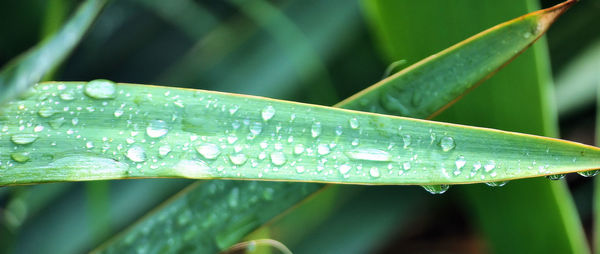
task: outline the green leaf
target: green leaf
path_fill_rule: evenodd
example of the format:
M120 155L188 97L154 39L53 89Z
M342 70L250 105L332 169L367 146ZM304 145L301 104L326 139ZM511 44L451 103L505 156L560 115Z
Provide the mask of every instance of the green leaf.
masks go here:
M127 249L132 249L141 246L145 249L160 250L161 247L167 248L168 243L159 240L165 239L166 235L163 233L172 231L175 218L181 214L188 212L184 209L180 209L179 212L173 212L172 207L181 207L178 205L181 199L190 199L195 196L199 196L206 192L209 188L204 188L200 185L186 193L182 193L180 197L166 204L163 209L148 217L131 229L131 230L104 246L111 248L110 250L117 252ZM269 208L265 207L263 203L257 203L253 208L238 213L238 210L233 210L232 217L235 214L250 214L255 213L260 214L267 213L271 215L283 211L286 207L278 207L282 210L274 211ZM212 232L222 232L221 227L224 225L218 224L212 228L208 227L204 228L206 233L204 234L194 231L196 236L200 239L211 241L212 239L205 236L210 235L208 230L216 230ZM207 202L201 209L191 210L194 215L206 210L212 209L213 205L220 207L219 203L215 204L211 204ZM170 249L181 249L180 247L186 244L185 241L174 241L178 246L170 245ZM312 184L291 184L290 186L323 186ZM226 181L221 183L228 186L238 184L238 182ZM286 202L288 199L280 199L274 198L272 203ZM230 193L236 193L223 190L221 195L226 196ZM203 249L203 251L210 252L214 252L216 249ZM200 221L205 219L202 217L195 217ZM178 239L179 235L169 235ZM240 219L231 219L234 221L240 221ZM195 248L189 245L186 245L188 248ZM246 184L255 184L253 181ZM262 183L267 185L272 183Z
M81 5L74 15L62 29L54 36L30 51L12 61L4 67L0 73L0 105L24 92L27 88L40 81L43 76L61 63L68 55L73 50L102 9L106 2L105 0L88 0Z
M516 133L353 111L270 99L213 92L133 85L116 85L109 81L97 80L86 83L42 83L29 92L26 99L9 103L2 113L1 160L5 166L0 185L22 184L57 181L71 181L151 177L177 177L203 179L220 178L233 179L281 180L365 184L454 184L498 181L594 169L599 167L600 149L570 142Z

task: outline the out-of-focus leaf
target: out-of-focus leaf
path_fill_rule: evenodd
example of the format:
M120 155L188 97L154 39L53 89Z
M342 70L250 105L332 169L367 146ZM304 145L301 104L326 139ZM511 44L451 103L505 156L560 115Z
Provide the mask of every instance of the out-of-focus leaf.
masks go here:
M4 104L6 101L15 97L40 80L46 73L54 68L64 60L67 56L76 46L101 10L105 4L107 0L89 0L84 2L74 15L60 31L53 37L6 65L0 73L0 103Z
M596 95L595 91L600 85L600 77L599 73L600 67L600 41L597 41L589 47L584 50L581 54L566 65L558 74L556 80L556 98L559 114L563 116L583 108L584 107L590 105L595 101Z

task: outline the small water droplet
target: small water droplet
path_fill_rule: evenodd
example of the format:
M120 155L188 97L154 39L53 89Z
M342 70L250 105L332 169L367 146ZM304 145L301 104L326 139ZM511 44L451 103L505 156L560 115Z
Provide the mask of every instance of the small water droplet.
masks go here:
M313 138L314 138L318 137L321 133L322 129L321 123L319 122L314 122L312 126L311 127L311 134Z
M593 177L599 174L597 173L600 173L600 170L592 170L588 171L576 172L580 175L586 177Z
M490 160L483 166L486 173L487 172L494 170L496 166L495 162L496 161Z
M461 155L460 157L459 155L455 162L456 168L458 170L460 170L465 166L466 162L465 157Z
M167 134L168 133L168 129L167 124L165 121L161 120L151 120L148 125L146 129L146 132L149 137L154 138L158 138L163 136Z
M343 175L347 174L350 171L351 167L349 164L343 164L339 166L339 172Z
M507 181L498 181L494 182L486 182L485 184L492 187L501 187L507 184L509 182Z
M218 146L214 144L206 143L207 144L202 144L196 147L196 151L204 157L204 158L209 159L214 159L220 154L220 150Z
M325 155L330 153L330 149L328 145L326 144L319 144L317 147L317 151L319 155Z
M237 153L239 154L230 154L229 157L230 160L233 164L238 165L243 165L247 160L248 159L246 155L242 153Z
M34 132L40 132L44 130L44 126L40 125L39 125L34 128Z
M124 112L123 109L119 108L114 111L114 116L118 118L123 115Z
M11 136L11 140L13 143L23 145L32 143L37 140L39 136L36 134L16 134Z
M91 149L95 147L94 146L93 142L89 141L87 142L86 143L86 147L87 149Z
M349 123L351 128L354 129L355 129L359 128L359 124L358 119L353 117L354 118L349 119Z
M408 134L404 134L403 136L402 134L403 143L403 147L406 148L410 146L411 144L411 136Z
M402 166L404 170L409 170L411 169L411 165L410 162L406 161L408 162L404 162Z
M146 154L144 149L140 146L134 145L128 149L126 153L126 157L130 159L131 161L136 162L142 162L146 160Z
M338 137L339 136L343 134L343 127L341 126L337 126L335 129L335 133Z
M423 188L427 191L432 194L442 194L446 192L449 188L449 185L422 185Z
M250 123L249 129L252 134L257 135L261 133L262 131L262 124L259 122L255 122L251 124Z
M280 166L286 163L286 159L284 154L282 153L284 152L274 152L270 154L271 162L275 165Z
M389 153L388 152L377 149L371 148L367 148L365 149L356 149L346 152L346 154L349 158L357 160L382 161L390 161L391 157Z
M305 167L300 165L298 166L296 166L296 172L301 174L302 173L306 172L305 171Z
M75 97L74 93L70 92L64 92L66 93L61 93L60 96L61 99L66 101L70 101L75 99Z
M54 115L56 112L52 107L48 106L42 106L38 112L38 115L45 118Z
M270 120L275 114L275 112L276 112L274 107L270 105L269 105L262 109L261 114L263 120L266 121Z
M546 177L551 180L561 180L565 178L566 174L556 174L554 175L547 175Z
M294 147L294 154L298 155L303 153L305 149L303 144L296 144Z
M159 154L161 157L165 157L166 156L170 153L171 149L172 148L168 145L163 145L159 147Z
M85 87L84 93L88 96L97 99L110 99L115 98L116 90L116 84L113 82L108 80L98 79L99 80L94 80L87 83Z
M444 136L440 141L440 146L444 152L447 152L455 148L456 145L454 140L453 138L448 136Z
M376 178L380 177L380 173L378 168L376 167L372 167L369 171L371 177Z
M60 128L64 123L65 122L65 118L63 117L58 117L53 119L48 122L51 127L51 128L56 129Z
M229 110L230 115L233 115L238 111L239 107L238 105L233 105Z

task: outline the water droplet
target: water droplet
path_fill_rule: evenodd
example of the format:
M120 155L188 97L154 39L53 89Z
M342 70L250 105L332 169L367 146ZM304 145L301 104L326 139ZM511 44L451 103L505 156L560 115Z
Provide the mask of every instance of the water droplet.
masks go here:
M274 107L270 105L268 105L261 111L261 115L263 120L266 121L270 120L275 114L275 112L276 112Z
M11 154L11 158L15 161L21 163L27 162L30 159L29 154L28 152L16 152Z
M409 170L411 169L411 165L410 162L406 161L408 162L404 162L402 166L404 170Z
M61 99L66 101L70 101L75 99L75 97L74 93L70 92L64 92L66 93L61 93L60 96Z
M40 132L44 130L44 126L40 125L39 125L34 128L34 132Z
M108 80L98 79L99 80L94 80L87 83L85 87L84 93L88 96L97 99L110 99L115 98L116 86L114 82Z
M495 169L496 166L495 161L491 160L490 160L483 166L485 170L485 172L488 172L494 169Z
M546 177L551 180L560 180L565 178L566 174L556 174L554 175L547 175Z
M255 135L257 135L261 133L262 131L262 124L259 122L253 122L249 127L250 132Z
M411 136L408 134L404 134L403 136L402 134L403 144L404 142L403 147L405 148L409 147L411 144Z
M360 139L356 138L352 140L351 144L352 146L356 146L359 145L359 140Z
M357 160L379 161L389 161L391 160L391 156L388 152L377 149L371 148L367 148L365 149L356 149L346 152L346 154L349 158Z
M51 128L56 129L60 128L64 123L65 121L64 117L58 117L54 119L53 119L48 122L51 127Z
M285 164L286 160L285 155L281 152L274 152L270 154L271 162L275 165L280 166L284 164Z
M355 119L354 117L350 119L349 118L349 123L351 128L354 129L360 128L359 127L359 123L356 117Z
M600 170L592 170L588 171L576 172L580 175L586 177L593 177L599 174L597 173L600 173Z
M440 141L440 146L444 152L447 152L455 148L456 145L454 140L453 138L448 136L444 136Z
M313 138L314 138L318 137L321 133L322 129L321 123L319 122L314 122L311 128L311 134Z
M89 141L87 142L86 143L86 147L87 149L91 149L94 148L93 142Z
M123 109L119 108L120 109L116 109L114 113L114 116L118 118L118 117L122 116L124 112Z
M79 121L80 120L76 117L71 120L73 126L77 125Z
M246 155L242 153L237 153L239 154L230 154L229 157L230 160L233 164L238 165L242 165L247 162L247 157Z
M170 153L171 149L172 148L168 145L163 145L159 147L159 154L161 157L165 157L166 156Z
M300 165L298 166L296 166L296 171L297 173L301 173L305 172L305 167Z
M325 155L330 153L330 149L328 145L326 144L320 144L317 146L317 150L318 154L323 155Z
M128 149L126 153L126 157L130 159L131 161L136 162L142 162L146 160L146 154L144 149L140 146L134 145Z
M427 191L432 194L442 194L446 192L449 188L449 185L422 185L423 188Z
M455 161L456 169L459 170L460 170L465 166L466 162L465 157L461 155L462 156L458 156L457 160Z
M13 143L23 145L32 143L38 139L36 138L40 137L36 134L16 134L11 136L11 140Z
M492 187L501 187L507 184L509 182L507 181L498 181L494 182L486 182L485 184Z
M338 137L339 136L343 134L343 127L341 126L337 126L335 129L335 133Z
M167 134L168 132L167 124L165 121L161 120L152 120L147 127L146 130L147 135L152 138L158 138L163 136Z
M305 149L303 144L296 144L294 147L294 154L298 155L303 153Z
M372 167L369 172L371 176L371 177L376 178L380 177L380 173L378 168L376 167Z
M208 144L203 144L196 147L197 152L207 159L214 159L220 154L220 150L218 146L214 144L206 143Z
M229 136L228 134L227 140L228 144L232 144L236 142L238 139L238 137L234 134L230 134Z
M230 115L233 115L238 111L239 107L238 105L233 105L229 110Z
M38 112L38 115L45 118L53 115L57 112L51 107L47 106L42 106Z
M351 167L349 164L341 164L343 165L339 166L339 172L343 175L347 174L350 171Z

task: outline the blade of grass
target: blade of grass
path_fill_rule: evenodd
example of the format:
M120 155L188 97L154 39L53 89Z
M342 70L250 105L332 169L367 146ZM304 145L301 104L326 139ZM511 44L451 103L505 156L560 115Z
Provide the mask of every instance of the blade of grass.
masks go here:
M99 13L105 4L106 0L89 0L84 2L65 26L54 36L42 44L15 59L4 67L0 73L0 104L4 104L6 101L15 97L37 82L49 71L50 71L63 61L67 56L76 46Z
M110 242L106 245L110 248L116 244L120 246L111 250L121 250L134 246L147 246L150 244L148 248L158 248L157 245L165 246L164 243L156 242L148 242L146 237L136 235L143 231L148 232L153 232L154 236L157 240L161 235L159 230L150 230L150 228L164 228L164 226L171 224L169 219L161 219L162 222L157 221L157 218L167 218L169 214L165 214L169 210L165 209L162 209L157 211L154 215L149 217L138 224L122 237L129 236L126 242L122 241L124 238L116 238L114 242ZM187 193L182 194L181 199L201 195L205 189L201 189L199 184L199 187L191 190ZM164 205L167 209L172 206L172 203L168 203ZM254 209L260 207L261 213L263 210L263 206L257 205ZM176 216L186 210L183 210L178 213L170 214ZM297 184L300 185L309 186L313 184ZM208 252L211 252L211 249L204 249ZM171 201L175 204L178 200ZM264 211L273 212L267 209L266 209ZM230 184L235 182L224 182ZM149 230L141 230L144 228ZM253 184L252 182L247 184Z
M3 145L0 157L6 166L0 185L8 185L46 182L158 177L164 177L278 180L363 184L457 184L499 181L596 169L600 167L597 161L600 149L576 143L515 133L406 118L402 118L270 99L213 92L133 85L117 85L108 81L97 80L86 83L42 83L29 92L27 99L8 103L0 120L3 130L0 141Z
M465 192L471 203L471 210L481 225L493 250L499 253L505 253L517 250L525 252L585 252L585 244L582 240L582 232L566 187L561 183L552 183L542 180L531 180L526 182L515 182L501 190L492 190L484 186L469 186ZM547 108L552 108L547 96L548 86L548 71L544 49L542 44L490 80L486 85L442 115L440 119L476 125L548 135L556 135L555 118ZM387 39L386 46L395 48L386 51L393 58L416 58L427 55L437 48L443 48L452 42L462 38L471 31L481 30L481 25L496 22L504 17L498 15L514 15L525 10L530 10L535 5L533 1L514 1L509 4L497 2L460 3L418 2L403 1L396 6L389 2L381 2L380 10L387 26L383 37ZM533 242L531 236L534 229L538 232L542 227L548 234ZM531 218L524 218L520 215L523 210L534 211L544 215ZM436 31L428 36L437 36L431 39L415 37L420 31ZM433 11L438 20L424 18L420 13ZM401 17L411 23L393 23L394 17ZM461 29L448 29L449 22ZM409 10L405 15L391 12ZM478 18L476 22L463 17ZM548 240L556 244L547 245ZM536 84L529 87L522 84Z
M598 179L594 179L593 207L593 218L592 243L592 248L595 253L600 253L600 192L600 182ZM596 104L597 109L596 122L596 144L600 144L600 86L600 82L597 87L596 95L597 105Z

